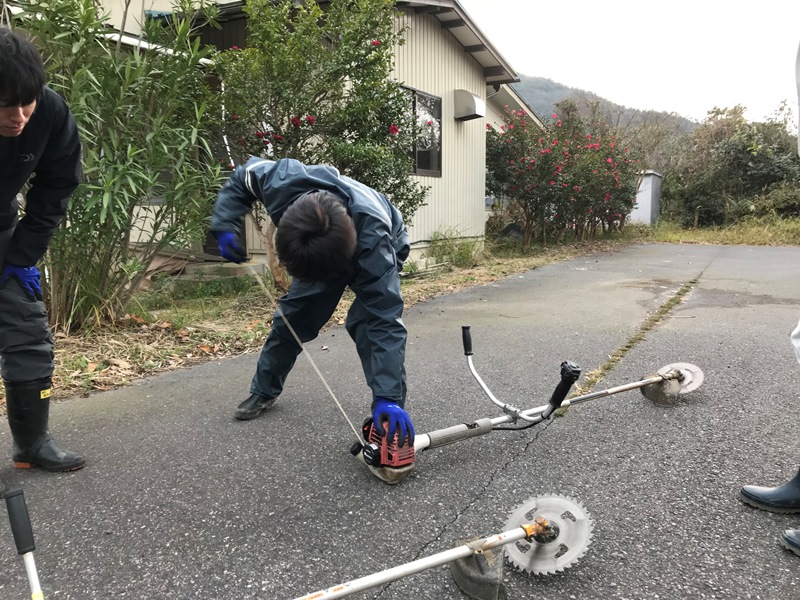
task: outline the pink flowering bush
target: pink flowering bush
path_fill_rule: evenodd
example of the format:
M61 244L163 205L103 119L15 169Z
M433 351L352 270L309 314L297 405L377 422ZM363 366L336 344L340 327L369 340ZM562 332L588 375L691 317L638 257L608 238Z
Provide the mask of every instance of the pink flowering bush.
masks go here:
M628 147L618 142L612 130L605 123L585 123L573 105L565 103L560 114L555 112L543 129L533 124L530 116L523 111L508 110L500 130L487 127L487 193L506 200L510 212L523 229L523 246L527 247L536 240L547 242L550 238L563 239L567 234L577 240L583 240L613 229L620 230L633 206L638 185L639 162Z

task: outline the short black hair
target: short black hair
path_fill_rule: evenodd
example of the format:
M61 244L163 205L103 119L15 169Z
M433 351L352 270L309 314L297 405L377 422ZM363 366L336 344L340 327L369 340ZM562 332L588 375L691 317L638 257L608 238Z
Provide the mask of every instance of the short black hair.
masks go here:
M292 203L279 220L275 240L278 257L290 275L303 280L318 281L333 277L345 271L350 265L356 246L356 234L354 222L342 200L334 194L324 191L316 190L305 194Z
M26 106L39 98L45 84L45 72L41 55L34 45L27 39L6 28L0 28L0 105L7 106Z

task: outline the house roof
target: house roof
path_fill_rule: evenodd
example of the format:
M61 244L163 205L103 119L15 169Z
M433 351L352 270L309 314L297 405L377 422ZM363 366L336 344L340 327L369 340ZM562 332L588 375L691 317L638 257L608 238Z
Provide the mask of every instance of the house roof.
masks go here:
M489 41L457 0L397 0L396 7L411 10L417 13L427 13L437 19L443 29L448 31L463 47L466 53L470 54L482 68L487 85L499 85L519 81L518 74ZM221 19L240 18L244 16L242 12L243 0L218 0ZM327 0L316 0L321 4Z
M540 118L535 112L533 108L509 85L503 85L496 88L494 92L487 92L487 101L495 106L500 107L508 106L519 110L523 110L530 115L538 127L543 129L544 125Z
M519 81L518 74L490 42L467 13L457 0L398 0L396 4L397 8L406 8L411 9L418 13L428 13L435 17L440 23L442 28L447 30L482 67L487 85L500 85Z

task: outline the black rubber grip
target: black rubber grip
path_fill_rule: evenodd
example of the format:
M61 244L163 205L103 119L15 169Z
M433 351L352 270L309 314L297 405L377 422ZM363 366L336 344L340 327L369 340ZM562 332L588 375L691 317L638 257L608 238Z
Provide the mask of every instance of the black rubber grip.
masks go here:
M8 514L11 527L18 553L22 555L35 550L34 538L26 504L22 490L14 490L4 494L6 501Z
M472 347L472 343L470 331L470 326L462 326L462 338L465 356L469 356L473 355Z
M579 366L569 361L564 361L561 365L561 380L554 391L549 403L553 408L559 408L568 395L570 389L580 376L581 370Z

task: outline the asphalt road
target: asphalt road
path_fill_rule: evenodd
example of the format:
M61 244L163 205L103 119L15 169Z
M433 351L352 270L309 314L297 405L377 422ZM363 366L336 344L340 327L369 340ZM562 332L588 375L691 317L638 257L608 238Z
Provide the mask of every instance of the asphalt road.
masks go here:
M36 536L39 572L46 599L289 599L450 548L458 538L500 532L508 514L534 494L558 493L579 500L594 519L594 538L584 558L558 575L534 577L505 566L505 584L510 599L800 599L800 559L779 546L780 531L800 526L800 515L774 515L745 507L736 496L742 484L780 484L795 474L800 463L800 371L788 338L800 315L800 248L640 245L552 265L415 306L407 311L410 411L419 433L499 414L469 373L461 343L461 325L471 325L476 369L498 399L527 408L545 404L557 382L560 362L569 358L589 373L626 345L649 316L686 284L692 289L664 320L633 345L594 391L631 382L674 362L694 363L705 372L705 384L671 408L655 406L635 390L573 406L565 416L523 432L498 432L420 454L414 474L393 488L374 478L347 453L355 436L302 356L275 408L254 422L236 422L232 410L247 394L256 354L212 363L143 380L127 388L62 402L52 408L51 428L60 444L86 454L87 467L75 473L16 472L4 461L0 475L10 486L24 489ZM358 424L367 414L370 399L353 346L343 328L335 328L307 346L350 417ZM363 600L462 599L446 567L439 567L354 596ZM4 517L0 521L0 599L29 598L25 573ZM1 426L0 453L10 452L10 434Z

